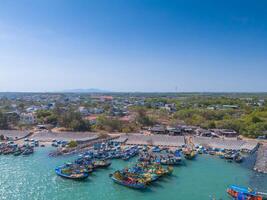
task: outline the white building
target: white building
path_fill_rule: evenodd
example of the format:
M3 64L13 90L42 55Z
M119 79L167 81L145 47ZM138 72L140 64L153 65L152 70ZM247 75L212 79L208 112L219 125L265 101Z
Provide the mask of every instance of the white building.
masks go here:
M32 113L22 113L20 116L20 122L24 124L33 124L37 123L37 121L36 116Z

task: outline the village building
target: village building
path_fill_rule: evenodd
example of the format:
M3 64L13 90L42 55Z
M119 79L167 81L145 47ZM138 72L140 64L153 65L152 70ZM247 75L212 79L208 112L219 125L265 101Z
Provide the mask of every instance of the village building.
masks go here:
M37 122L36 116L32 113L21 113L20 117L20 121L22 124L26 124L30 125L38 123Z

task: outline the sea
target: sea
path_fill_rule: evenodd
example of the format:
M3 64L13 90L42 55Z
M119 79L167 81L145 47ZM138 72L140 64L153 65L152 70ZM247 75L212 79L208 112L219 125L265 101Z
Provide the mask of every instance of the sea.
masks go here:
M255 172L246 164L229 163L224 160L214 156L206 155L200 155L194 160L185 160L183 164L174 168L174 172L172 176L167 176L152 184L146 189L142 191L131 189L114 183L108 176L116 170L134 165L135 159L129 161L117 160L113 160L111 166L106 169L101 169L94 171L86 181L76 181L60 178L54 172L54 168L67 162L72 161L78 156L52 157L47 156L52 148L37 148L33 155L26 156L0 155L0 200L167 200L212 200L210 199L223 200L230 199L226 192L227 187L232 184L243 186L248 186L263 192L267 192L267 176Z

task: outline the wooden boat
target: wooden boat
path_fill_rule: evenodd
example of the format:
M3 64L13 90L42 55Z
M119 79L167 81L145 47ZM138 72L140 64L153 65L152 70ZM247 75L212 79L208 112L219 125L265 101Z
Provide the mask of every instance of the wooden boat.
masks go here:
M184 155L186 159L191 160L195 158L197 154L196 153L194 150L186 150L188 151L184 151Z
M170 175L173 173L174 168L170 166L168 166L167 169L167 173L165 174Z
M111 164L111 162L107 160L95 160L97 161L93 161L92 163L95 169L96 168L105 168L110 166Z
M171 158L164 158L160 160L160 164L165 165L177 165L181 164L181 158L179 157L173 157Z
M5 155L11 154L15 151L13 149L9 148L5 149L4 148L3 155Z
M33 148L26 148L22 153L22 155L29 155L33 153L34 152Z
M18 156L22 154L22 151L18 149L18 150L15 151L13 155L16 156Z
M240 155L239 155L235 157L234 160L235 162L239 163L243 162L243 157Z
M121 172L117 171L114 174L110 175L111 179L116 183L130 188L137 189L144 189L146 188L146 184L141 180L143 179L135 179L130 177L124 176Z
M152 152L157 153L161 152L161 150L158 146L154 146L153 148L152 146Z
M238 199L247 200L263 200L263 197L258 194L254 191L249 188L241 187L235 185L231 185L227 190L227 193L232 197L235 199L240 200Z
M65 166L61 166L63 167L59 167L55 169L55 171L57 175L62 177L64 178L76 180L82 180L88 178L89 174L87 171L81 170L76 170L69 168Z
M136 167L131 167L133 168L123 170L122 173L126 174L127 177L129 177L143 179L146 184L150 183L151 182L155 181L160 177L156 174L151 172L149 172L141 167L135 166Z

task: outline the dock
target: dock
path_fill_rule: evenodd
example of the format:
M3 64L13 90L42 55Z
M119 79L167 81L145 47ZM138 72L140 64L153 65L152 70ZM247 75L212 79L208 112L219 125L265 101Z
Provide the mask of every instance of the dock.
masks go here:
M254 168L254 170L261 173L266 173L267 175L267 144L263 145L260 145L259 149L257 153L257 157L256 162Z

